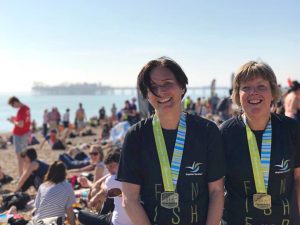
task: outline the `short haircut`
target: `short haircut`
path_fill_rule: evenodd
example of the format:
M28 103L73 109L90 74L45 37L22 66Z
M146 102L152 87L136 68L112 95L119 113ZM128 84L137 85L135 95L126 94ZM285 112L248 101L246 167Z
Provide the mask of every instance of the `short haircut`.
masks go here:
M272 94L273 98L273 102L277 102L281 97L281 91L279 87L278 88L277 80L275 74L270 66L264 62L253 61L249 61L240 67L235 74L234 80L233 82L232 99L235 104L239 106L241 106L239 91L240 91L240 87L241 83L249 81L255 78L261 78L269 82L270 84Z
M114 162L117 163L119 163L120 157L120 152L118 151L112 150L114 151L109 151L106 156L104 160L104 164L107 165Z
M15 102L18 102L19 104L20 101L17 97L13 96L9 98L8 103L8 104L12 106Z
M33 161L37 159L37 153L35 149L36 148L28 148L24 150L23 150L20 155L21 155L22 159L23 158L26 156L31 160L29 161Z
M166 57L160 57L160 58L153 60L150 61L143 67L138 76L137 83L139 89L142 95L145 99L147 98L148 90L149 89L153 94L157 96L153 90L152 91L151 80L150 76L152 71L152 70L158 67L162 67L167 68L174 74L175 78L180 86L184 89L184 94L183 92L182 98L183 98L186 92L186 86L188 83L188 79L186 75L182 69L175 61L170 58Z
M65 180L66 178L66 168L63 162L59 161L55 161L55 162L51 164L46 175L45 176L45 182L48 181L56 184L61 182Z

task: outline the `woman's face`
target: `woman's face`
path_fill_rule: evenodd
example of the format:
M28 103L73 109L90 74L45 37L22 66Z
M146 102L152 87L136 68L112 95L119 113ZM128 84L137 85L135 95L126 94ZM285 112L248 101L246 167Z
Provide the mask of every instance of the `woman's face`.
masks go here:
M257 119L262 117L265 118L270 116L270 111L271 103L273 100L272 92L271 89L270 82L260 77L258 77L251 80L245 82L241 82L239 91L240 101L241 105L247 116L253 119Z
M181 108L181 97L184 93L184 89L182 89L175 77L173 73L167 68L159 66L153 69L150 75L151 83L151 87L153 91L156 95L155 95L148 89L147 97L150 103L155 109L156 111L161 112L168 112L177 107Z
M98 151L97 150L93 150L89 152L90 157L93 163L94 162L95 164L95 162L99 162L100 160L100 155Z

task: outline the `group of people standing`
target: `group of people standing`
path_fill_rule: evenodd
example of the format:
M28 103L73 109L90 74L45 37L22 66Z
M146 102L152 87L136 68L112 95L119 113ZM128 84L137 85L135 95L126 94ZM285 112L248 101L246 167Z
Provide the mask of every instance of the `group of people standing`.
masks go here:
M227 225L267 225L299 224L300 190L300 125L296 120L271 112L271 105L281 97L281 91L277 84L276 77L270 66L263 62L251 61L246 63L239 68L235 75L233 86L232 101L242 110L239 115L226 121L219 128L212 122L200 117L183 112L181 102L187 90L188 79L180 66L171 59L163 57L149 62L143 67L138 77L138 86L144 98L148 100L155 110L155 114L131 127L126 136L123 146L117 179L122 182L123 202L125 209L133 224L145 225L150 224L202 224L219 225L221 221Z

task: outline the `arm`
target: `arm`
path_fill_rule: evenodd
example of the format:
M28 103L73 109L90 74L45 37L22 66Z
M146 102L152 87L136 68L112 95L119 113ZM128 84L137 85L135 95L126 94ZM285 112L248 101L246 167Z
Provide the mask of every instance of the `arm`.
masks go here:
M91 186L91 191L89 193L89 200L92 197L99 191L102 184L107 178L107 177L111 175L109 174L105 175L105 176L101 178Z
M35 162L31 162L29 166L23 173L21 176L17 186L15 190L15 192L18 192L21 188L32 173L32 172L38 168L38 164Z
M90 207L94 207L100 202L104 202L107 197L107 190L106 192L105 188L101 188L101 190L99 191L89 200L88 205Z
M81 168L68 170L67 172L70 173L75 173L88 172L93 170L94 169L94 165L89 165Z
M40 146L40 150L42 150L44 146L44 145L47 141L48 140L44 139Z
M65 144L67 137L68 139L69 132L70 134L70 130L71 129L67 128L63 131L62 139L61 137L61 143L62 141L63 145L67 145Z
M220 223L223 212L224 200L224 179L222 178L218 180L213 182L208 183L209 195L209 203L207 220L206 225L219 225Z
M140 185L132 184L133 183L122 182L122 186L123 208L124 206L126 212L131 220L133 225L150 225L150 222L143 208L140 203Z
M67 219L70 225L76 225L74 212L73 211L73 207L69 207L71 208L68 208L66 212L67 214Z
M299 214L300 216L300 167L296 168L295 168L294 172L295 186L296 195L296 199L298 206Z
M8 119L10 122L16 126L20 127L21 129L24 125L24 121L23 120L15 121L17 120L13 117L12 117Z
M103 177L104 173L104 168L103 166L99 167L101 166L96 166L94 173L94 179L93 181L94 183L102 177Z

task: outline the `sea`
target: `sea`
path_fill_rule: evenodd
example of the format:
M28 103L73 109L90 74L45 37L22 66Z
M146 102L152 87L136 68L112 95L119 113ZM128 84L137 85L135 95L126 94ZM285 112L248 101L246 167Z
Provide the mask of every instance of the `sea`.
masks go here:
M111 115L111 107L114 102L119 112L124 106L124 102L127 100L131 100L133 97L137 97L137 93L130 91L127 92L117 93L113 95L38 95L30 92L26 93L8 94L10 93L0 94L0 134L10 132L14 126L6 119L16 115L17 109L13 108L7 104L8 99L13 95L19 98L21 102L25 104L30 107L31 111L31 119L36 121L38 127L42 126L43 117L43 113L46 108L49 112L53 107L57 107L61 115L62 116L67 108L71 109L70 110L70 118L71 122L74 121L75 113L78 108L78 104L82 103L88 118L99 115L99 109L103 106L105 107L107 115ZM199 96L204 99L209 97L211 91L207 90L201 90L199 91L187 92L186 96L189 95L195 101ZM220 98L228 95L228 91L224 90L225 89L219 90L217 88L216 92Z

